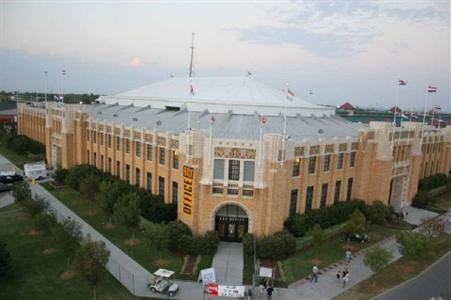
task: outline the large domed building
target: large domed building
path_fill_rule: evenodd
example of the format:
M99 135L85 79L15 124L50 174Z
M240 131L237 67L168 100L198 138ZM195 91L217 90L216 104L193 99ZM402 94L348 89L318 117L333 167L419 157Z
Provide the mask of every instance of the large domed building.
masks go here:
M76 164L87 163L164 197L165 201L178 204L178 218L188 225L196 235L211 230L219 231L223 240L239 241L246 232L266 235L283 229L283 223L289 216L357 198L370 202L380 200L390 205L396 210L410 203L416 193L419 179L437 173L448 173L451 160L451 127L439 129L413 122L403 122L401 127L393 128L389 122L372 122L368 125L349 122L335 115L335 109L310 103L297 97L287 89L274 89L247 76L243 77L203 77L171 78L120 94L100 97L95 105L64 105L49 103L42 105L19 104L19 132L46 145L48 163L53 166L69 167Z

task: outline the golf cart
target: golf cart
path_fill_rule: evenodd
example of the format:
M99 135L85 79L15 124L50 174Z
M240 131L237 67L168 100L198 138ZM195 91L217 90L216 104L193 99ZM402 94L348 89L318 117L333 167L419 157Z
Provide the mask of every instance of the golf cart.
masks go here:
M177 292L179 288L178 284L173 283L168 279L175 273L169 270L163 269L158 269L154 274L149 276L148 281L148 285L149 289L154 293L159 293L166 294L170 297L173 297Z

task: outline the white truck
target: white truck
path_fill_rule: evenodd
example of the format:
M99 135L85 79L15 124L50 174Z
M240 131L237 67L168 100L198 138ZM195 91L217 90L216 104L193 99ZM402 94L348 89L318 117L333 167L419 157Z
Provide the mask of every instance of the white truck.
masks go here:
M24 164L24 171L25 177L29 178L30 179L42 179L47 177L46 163L43 161L39 162L36 162Z

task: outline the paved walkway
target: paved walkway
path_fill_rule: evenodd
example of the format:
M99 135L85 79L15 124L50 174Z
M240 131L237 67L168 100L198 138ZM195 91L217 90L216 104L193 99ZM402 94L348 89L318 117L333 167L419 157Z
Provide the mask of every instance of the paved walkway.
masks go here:
M216 253L213 259L213 267L215 270L216 280L219 284L232 285L242 285L243 277L243 248L242 243L236 243L220 242Z
M402 212L406 215L405 220L406 222L411 224L414 225L420 225L424 219L430 219L435 217L439 214L424 209L420 209L412 206L407 206L402 208ZM405 214L408 213L407 215Z
M10 192L2 192L4 193L0 193L0 208L6 207L7 206L13 203L14 203L14 199Z

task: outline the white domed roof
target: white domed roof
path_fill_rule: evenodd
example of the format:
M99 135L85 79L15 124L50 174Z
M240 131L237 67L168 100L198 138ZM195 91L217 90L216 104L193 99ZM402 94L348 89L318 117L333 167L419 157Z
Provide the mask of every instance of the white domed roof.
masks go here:
M309 103L295 96L288 100L287 91L272 88L247 76L241 77L193 77L171 78L112 96L102 96L99 100L109 104L117 103L121 105L131 105L144 107L149 105L153 108L164 108L171 107L186 108L192 111L203 111L207 110L213 113L222 113L230 111L237 114L252 114L256 112L262 115L277 115L282 114L286 111L287 115L294 115L298 114L306 116L315 115L334 115L334 109Z

